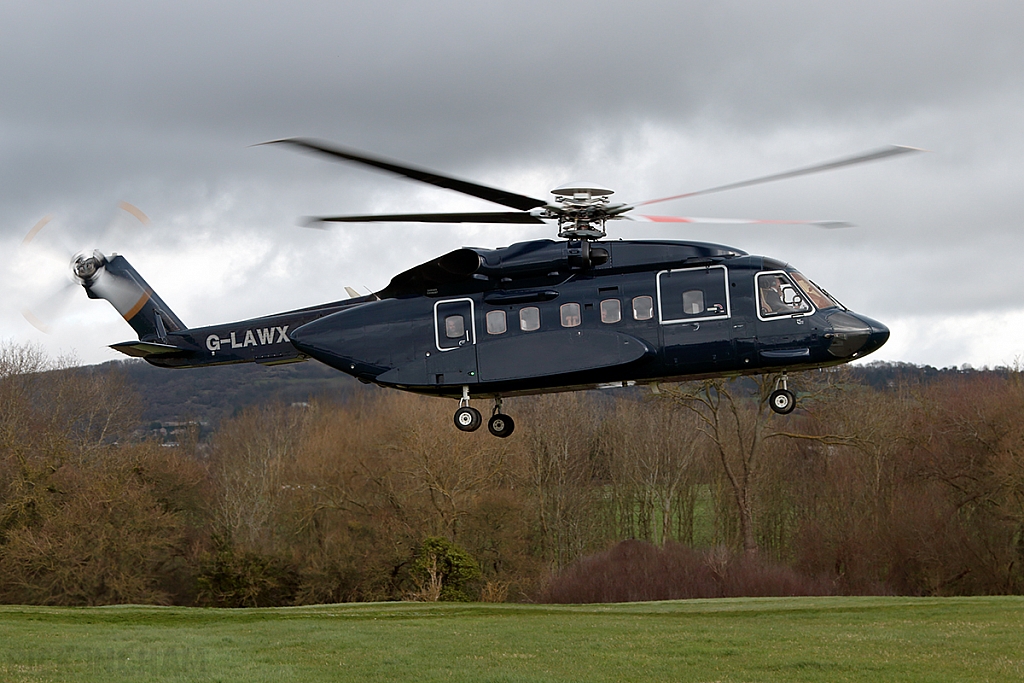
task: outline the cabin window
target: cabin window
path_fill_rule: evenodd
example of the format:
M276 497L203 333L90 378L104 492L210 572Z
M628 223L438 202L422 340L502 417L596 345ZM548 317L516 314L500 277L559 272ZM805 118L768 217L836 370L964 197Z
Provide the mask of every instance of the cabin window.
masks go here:
M704 294L702 290L689 290L682 293L683 305L683 312L687 315L694 315L702 313L705 309L704 304Z
M760 316L764 318L806 313L812 310L807 298L783 272L757 274L757 284Z
M456 339L464 337L465 333L465 325L463 315L450 315L445 318L445 333L447 338L452 339Z
M486 323L486 330L488 334L496 335L505 333L507 330L507 325L506 314L504 310L492 310L487 313L485 317Z
M540 327L540 310L536 307L525 307L520 310L520 329L523 331L537 331Z
M600 307L601 319L602 323L618 323L621 319L621 304L619 299L608 299L601 301Z
M634 319L639 320L650 320L653 316L653 298L650 296L637 296L632 301Z
M657 277L659 298L658 305L659 320L664 324L671 324L707 320L730 315L730 307L727 269L719 264L702 268L686 268L659 272Z
M564 327L573 327L581 325L581 312L579 303L567 303L560 306L560 311L561 325Z

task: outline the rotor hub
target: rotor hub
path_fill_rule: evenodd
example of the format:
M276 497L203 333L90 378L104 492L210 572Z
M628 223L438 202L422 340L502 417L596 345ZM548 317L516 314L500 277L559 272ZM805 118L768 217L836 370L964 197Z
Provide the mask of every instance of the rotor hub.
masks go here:
M596 183L584 182L575 182L566 184L551 191L556 197L555 202L558 209L555 213L558 223L559 237L570 239L596 240L606 236L605 224L608 214L609 195L615 192Z
M75 278L81 284L87 284L95 280L100 269L105 265L106 261L105 257L97 250L89 254L83 253L76 255L71 264L73 274Z

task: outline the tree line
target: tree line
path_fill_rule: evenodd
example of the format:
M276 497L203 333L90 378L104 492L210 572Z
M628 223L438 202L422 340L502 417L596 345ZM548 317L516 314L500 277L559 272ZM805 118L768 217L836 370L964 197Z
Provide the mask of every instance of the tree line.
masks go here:
M510 439L458 432L451 423L452 402L385 391L352 394L346 400L252 406L219 424L208 440L195 429L174 448L138 436L141 405L123 374L48 359L32 346L0 346L0 602L79 605L119 603L256 606L378 600L583 601L735 594L805 593L930 595L1020 593L1024 587L1024 388L1020 372L950 373L931 379L865 384L845 369L789 376L800 397L798 411L780 417L765 406L775 378L721 380L656 387L657 391L573 393L505 400L518 428Z

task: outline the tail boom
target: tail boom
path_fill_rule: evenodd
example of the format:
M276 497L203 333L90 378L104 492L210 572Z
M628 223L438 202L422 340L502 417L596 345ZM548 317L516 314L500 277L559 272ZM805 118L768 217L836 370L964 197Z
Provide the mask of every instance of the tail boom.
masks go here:
M306 356L291 343L288 331L331 313L375 299L372 295L245 321L190 329L178 318L124 257L115 254L109 258L97 253L76 263L76 273L90 298L102 298L111 303L138 335L138 340L115 344L110 347L130 357L139 357L154 365L165 367L194 367L252 362L267 365L282 364L307 360Z

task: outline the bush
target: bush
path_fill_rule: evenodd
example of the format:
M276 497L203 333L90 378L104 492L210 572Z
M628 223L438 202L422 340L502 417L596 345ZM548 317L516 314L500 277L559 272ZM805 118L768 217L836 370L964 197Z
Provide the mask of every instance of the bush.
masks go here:
M681 544L669 543L660 548L649 543L630 540L619 543L610 550L583 558L553 577L539 596L539 601L547 603L606 603L701 598L815 595L829 595L835 592L829 580L805 577L784 566L764 563L742 556L735 556L722 549L699 552Z
M468 582L480 576L480 570L474 559L462 548L444 538L428 537L418 550L412 569L414 579L418 582L419 589L415 597L429 601L469 601L471 597L464 591Z
M39 604L88 605L135 603L166 604L176 597L173 583L183 554L186 526L177 512L167 510L157 499L151 487L142 481L133 462L97 461L84 468L67 464L46 470L18 482L21 494L8 496L0 518L0 600Z
M201 563L197 584L198 592L198 602L203 605L219 607L255 607L293 605L299 585L299 573L289 560L279 555L266 555L237 549L228 542L218 539L216 551Z

